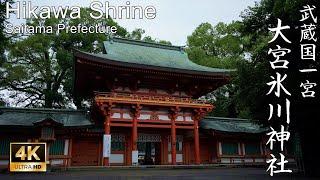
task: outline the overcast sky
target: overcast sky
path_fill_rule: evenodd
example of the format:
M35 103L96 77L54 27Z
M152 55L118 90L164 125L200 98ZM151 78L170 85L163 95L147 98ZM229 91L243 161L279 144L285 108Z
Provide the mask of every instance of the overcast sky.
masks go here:
M157 10L157 17L152 20L143 19L145 20L126 20L128 19L117 20L118 23L129 31L131 31L137 28L141 28L146 31L145 35L149 35L158 39L171 41L175 45L185 45L186 43L187 36L191 34L198 25L204 22L208 22L214 25L219 22L229 22L240 19L239 14L249 6L253 6L256 0L130 0L131 5L140 5L144 7L148 5L154 6ZM78 6L89 7L91 0L31 0L33 6ZM108 1L113 6L125 5L126 0L99 0L102 2ZM22 21L13 20L15 24Z

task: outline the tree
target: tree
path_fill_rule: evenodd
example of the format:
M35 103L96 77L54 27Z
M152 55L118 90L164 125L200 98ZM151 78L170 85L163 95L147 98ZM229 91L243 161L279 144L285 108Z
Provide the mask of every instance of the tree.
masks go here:
M286 97L276 98L264 95L268 92L269 88L266 84L271 81L270 76L275 74L274 70L270 68L270 61L274 58L267 53L270 48L279 45L291 49L291 53L285 56L290 61L289 68L280 72L289 76L283 84L291 93L291 121L288 127L292 134L300 133L304 164L307 174L315 174L319 175L320 170L318 164L319 160L312 154L317 154L316 150L313 146L315 136L319 134L317 130L316 121L320 105L320 95L312 99L307 99L302 98L301 93L300 83L307 79L320 85L319 78L320 61L309 61L307 66L318 69L317 73L302 74L298 71L306 62L299 61L300 53L300 27L304 24L300 23L301 15L299 11L304 6L308 4L318 5L317 1L295 0L290 1L274 0L263 0L254 6L250 7L241 14L242 20L230 28L225 28L229 26L222 24L213 27L208 23L201 24L188 38L189 54L190 59L199 64L215 67L228 68L237 68L236 72L232 73L232 80L230 85L227 85L208 95L217 106L216 112L212 112L215 115L244 117L258 120L265 125L272 125L272 127L277 129L281 123L278 118L268 121L269 111L269 103L278 104L284 104ZM272 39L272 35L267 28L276 27L278 18L281 18L283 24L291 27L290 31L286 32L285 36L293 42L290 44L279 41L275 43L268 44L268 41ZM318 40L315 44L319 47L319 26L317 23L316 32ZM319 14L319 6L313 14ZM316 57L320 56L320 51L317 50ZM319 85L314 90L319 93Z
M137 40L142 40L142 37L145 32L146 31L140 28L138 28L134 30L130 33L126 35L128 36L125 36L130 39Z
M6 22L7 24L6 17L6 3L10 3L8 4L11 5L13 4L13 1L11 0L5 0L0 2L0 68L4 62L5 62L6 58L5 52L10 39L10 37L8 37L4 30L5 28ZM2 98L1 96L0 99L0 106L6 105ZM3 73L1 71L0 74L0 78L3 77ZM0 87L2 83L0 80Z
M306 5L316 5L319 3L314 0L294 0L290 1L272 0L262 0L260 3L246 10L242 15L242 21L244 25L241 33L249 39L248 43L245 46L246 51L250 52L252 57L252 62L248 66L244 66L244 71L249 72L255 77L253 81L247 81L246 83L244 78L239 78L240 85L239 88L239 94L246 95L246 105L251 101L247 99L257 99L253 104L257 107L251 109L254 115L266 123L267 120L268 102L283 104L285 97L280 98L266 99L265 93L267 92L265 83L270 82L270 75L275 75L274 70L271 70L269 62L272 57L267 54L268 49L277 45L291 49L291 53L286 56L290 63L288 69L280 72L288 76L284 85L291 93L290 99L291 103L291 121L288 127L293 135L298 133L301 138L301 143L305 172L309 175L319 175L320 170L318 165L319 157L312 155L318 153L313 146L313 138L319 134L316 119L319 119L320 97L305 99L301 96L301 92L300 83L307 79L312 82L319 84L319 69L320 65L319 61L304 61L300 60L300 27L304 24L300 22L301 16L300 11ZM268 28L276 26L278 17L284 25L288 25L292 28L284 34L292 43L290 44L279 41L269 44L268 41L272 38ZM307 74L299 73L299 69L305 66L318 69L318 72ZM256 88L249 97L247 93L246 88L252 89ZM274 127L279 125L279 121L275 120L270 122ZM319 40L319 26L317 23L316 35ZM313 14L319 14L319 8L318 6ZM320 56L320 51L317 50L316 57ZM319 93L319 86L313 90ZM319 41L317 41L315 46L319 46ZM266 111L263 116L262 110Z
M73 74L72 69L73 57L72 53L73 49L81 50L86 52L101 53L103 48L103 42L110 36L105 34L93 33L84 34L80 33L68 33L64 30L59 33L45 34L36 34L30 35L25 38L16 39L11 44L7 46L9 50L9 59L3 65L4 71L1 80L1 89L9 91L10 95L10 99L14 99L13 104L16 106L23 106L55 108L69 107L75 104L77 108L82 108L82 99L73 97L72 86L72 80ZM81 8L81 18L75 19L60 19L52 18L43 20L41 19L29 19L26 24L34 27L42 24L54 27L58 24L65 24L77 26L79 24L86 26L92 26L96 24L104 24L117 27L117 32L115 36L128 38L137 40L141 40L145 31L141 29L135 29L132 33L128 33L126 29L120 26L110 18L95 20L90 17L91 10L87 8ZM158 42L149 36L145 36L142 40L152 42ZM167 41L160 41L160 43L167 44L172 44Z
M214 27L208 23L203 23L199 25L191 35L187 39L187 51L190 59L199 64L207 66L216 67L227 68L231 69L236 67L236 62L243 58L242 51L243 53L242 44L242 39L238 31L241 26L241 22L233 22L229 24L219 23Z
M107 40L107 35L94 33L92 34L68 33L64 31L58 34L54 33L50 34L34 34L22 39L18 39L10 44L9 59L3 64L4 72L1 82L2 88L11 91L11 97L16 99L15 104L35 107L45 107L50 108L55 107L59 108L69 106L72 102L72 62L73 60L72 49L77 49L89 52L102 52L102 41ZM27 25L34 26L42 24L54 26L59 23L72 25L82 24L87 26L99 23L104 23L111 26L113 25L117 26L118 30L116 35L124 37L128 32L110 18L106 19L94 20L89 17L90 9L81 9L81 19L58 19L52 18L43 20L39 19L32 19L28 20ZM75 104L79 107L81 106L80 100L74 100ZM99 46L94 46L95 43Z
M12 4L14 2L11 0L5 0L0 2L0 65L4 62L5 58L5 51L9 38L7 36L4 31L6 22L6 3Z
M243 42L244 40L239 32L242 25L240 22L233 22L229 24L219 23L215 27L208 23L203 23L198 26L192 34L193 35L188 36L188 46L187 51L190 59L196 63L206 66L230 69L236 69L236 68L240 62L244 61L244 57ZM234 83L232 83L222 87L215 91L207 95L207 99L211 101L216 105L216 109L210 114L215 116L232 117L236 117L240 114L247 117L248 113L244 113L242 107L238 105L234 96L236 89ZM237 72L232 72L233 77L237 75ZM247 108L244 109L247 111Z
M126 37L126 38L135 40L139 40L147 42L160 43L158 44L172 45L170 41L162 40L158 40L154 38L153 38L150 36L144 36L145 32L146 31L140 28L137 29L133 30L132 32L127 34Z

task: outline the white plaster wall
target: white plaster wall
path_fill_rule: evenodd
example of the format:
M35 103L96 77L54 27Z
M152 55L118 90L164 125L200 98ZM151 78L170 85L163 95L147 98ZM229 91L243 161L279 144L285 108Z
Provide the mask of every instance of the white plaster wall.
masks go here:
M113 118L120 118L121 116L121 114L119 113L112 113L114 114L110 117Z
M151 115L149 114L141 114L138 119L141 120L146 120L150 119Z
M183 162L183 154L176 154L176 161L179 162Z
M221 142L219 142L218 145L219 155L222 155L222 149Z
M110 157L110 163L124 163L124 155L122 154L111 154Z
M186 121L193 121L191 117L192 116L187 116L185 117Z
M123 118L126 119L132 119L132 118L129 113L123 113Z
M183 162L183 154L176 154L176 162L181 163ZM168 156L168 162L171 163L171 153L169 153Z
M160 115L158 116L160 120L170 120L168 116L169 115Z
M63 165L63 160L51 160L50 164L53 165Z
M68 155L69 145L69 139L66 139L65 142L64 151L64 155Z
M183 119L184 121L183 116L178 116L176 120L177 121L183 121Z

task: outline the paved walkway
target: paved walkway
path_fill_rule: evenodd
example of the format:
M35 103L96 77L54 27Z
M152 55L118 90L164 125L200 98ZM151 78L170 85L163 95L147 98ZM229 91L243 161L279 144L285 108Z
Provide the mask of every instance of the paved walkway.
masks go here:
M28 173L6 174L0 174L0 179L7 180L15 179L24 180L36 180L40 179L53 180L69 180L73 179L78 180L83 180L87 179L92 180L107 180L111 179L120 180L138 180L142 179L169 180L238 180L236 179L245 180L251 180L284 179L295 179L300 180L311 179L313 178L308 178L295 176L291 174L271 177L266 173L264 168L216 168L214 169L120 169L98 170L89 170L67 171L44 173Z

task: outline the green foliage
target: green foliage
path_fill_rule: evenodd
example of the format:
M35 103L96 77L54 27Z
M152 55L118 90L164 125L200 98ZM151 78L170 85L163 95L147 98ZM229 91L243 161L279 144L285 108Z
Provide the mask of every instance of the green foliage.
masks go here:
M89 52L101 52L102 48L101 43L109 37L105 34L91 33L86 34L78 33L68 33L63 31L58 34L54 33L50 34L34 34L27 37L14 41L8 46L10 51L8 61L3 64L4 72L1 83L2 88L8 90L18 92L11 96L18 98L16 104L20 105L46 107L67 107L72 101L72 71L73 59L72 50L77 49ZM50 25L54 27L59 23L63 23L71 25L76 25L80 24L89 26L101 23L111 26L116 26L118 30L116 35L123 37L127 34L126 30L111 19L104 19L94 20L89 17L90 9L85 8L81 9L82 19L60 19L52 18L44 20L40 19L28 19L27 24L31 26L36 26L40 24ZM25 95L22 98L21 93ZM77 99L73 101L79 102ZM77 103L78 107L81 104Z
M13 4L13 1L11 0L4 0L0 2L0 65L4 62L5 58L5 50L9 39L5 33L4 30L6 22L6 3Z
M167 45L171 45L171 42L170 41L162 40L155 40L157 39L150 37L152 36L145 36L143 37L144 33L145 35L145 30L144 30L140 28L133 30L132 32L127 34L126 37L126 38L135 40L139 40L147 42L158 43Z
M10 37L5 33L4 29L7 22L6 15L6 3L8 3L11 5L13 4L13 0L1 0L0 5L0 66L1 68L6 59L5 51L6 51L8 43L9 43ZM3 72L0 72L0 85L1 87L3 83L2 80L4 75ZM4 106L5 104L1 96L0 99L0 106Z
M188 36L188 46L187 51L190 59L196 63L201 65L220 68L232 69L236 69L239 63L244 61L245 53L243 49L244 44L246 40L240 35L240 30L242 26L241 22L233 22L229 24L219 23L214 27L208 23L204 23L200 24L192 34L193 35ZM233 82L231 85L227 85L218 89L212 93L208 95L208 99L212 101L216 106L215 110L210 114L216 116L229 117L237 117L239 113L243 111L238 104L235 97L236 86ZM232 72L233 76L238 77L238 72ZM247 113L242 113L242 116L249 114Z
M145 32L146 31L140 28L133 30L131 33L127 34L127 38L135 40L142 40L142 37Z
M243 59L243 53L242 39L239 32L239 28L241 27L241 22L233 22L229 24L219 23L214 27L208 23L204 23L200 24L192 34L193 35L188 36L188 46L187 51L190 59L199 64L207 66L232 69L236 67L236 62L241 59Z
M257 3L252 7L250 7L241 14L242 20L228 24L220 23L213 27L211 24L207 23L200 24L188 38L188 51L190 59L199 64L207 66L231 69L237 69L232 75L231 86L225 86L208 95L207 98L211 99L216 106L216 110L212 114L216 116L223 116L249 118L261 120L265 123L267 118L266 110L268 106L267 102L271 102L270 97L264 95L270 90L266 83L270 81L270 76L274 76L274 72L269 65L270 57L267 53L270 46L267 42L272 38L272 34L269 32L268 28L276 26L277 18L280 18L285 25L289 25L293 29L285 35L294 42L290 45L283 45L293 50L287 59L294 59L300 56L298 47L300 35L294 29L298 28L301 16L299 12L303 5L309 4L303 0L284 1L280 0L263 0L259 3ZM290 78L285 86L296 96L300 95L299 88L297 84L298 77L296 74L297 61L290 61L290 69L286 72ZM319 66L320 63L314 62L315 66Z
M21 105L37 107L55 107L59 108L69 106L73 102L79 108L81 108L81 99L73 99L72 92L72 80L73 74L72 70L73 62L73 49L81 50L86 52L99 53L103 51L103 41L107 40L109 35L96 33L68 33L65 31L60 31L60 33L46 34L34 34L24 38L18 39L12 42L9 47L9 59L3 65L4 69L4 73L1 78L1 82L0 86L4 89L14 92L11 97L17 99L16 105L21 106ZM93 26L97 24L102 24L110 26L117 26L117 31L116 36L121 37L126 37L131 39L148 41L149 42L158 42L164 44L172 44L168 41L158 41L149 36L142 38L145 31L142 29L137 29L130 33L124 28L120 26L110 18L103 18L95 20L90 17L91 10L88 8L81 8L81 18L73 19L57 19L53 17L48 19L28 19L26 23L30 26L37 26L41 24L54 27L58 24L67 24L71 26L76 26L79 24L86 26Z
M301 15L298 11L305 5L312 2L301 0L281 1L283 0L262 0L261 2L243 12L241 16L242 18L243 26L240 31L243 37L247 38L244 48L246 52L250 53L252 61L245 65L239 67L239 75L235 81L239 86L239 90L238 97L243 105L248 107L252 113L253 117L260 120L264 119L266 124L266 114L265 110L268 106L267 102L276 102L271 99L267 100L267 96L261 96L261 94L265 94L269 89L266 84L266 83L270 81L270 76L274 76L274 70L271 69L269 63L271 56L267 54L269 48L277 45L291 49L291 53L286 55L286 56L290 63L289 65L289 69L280 73L288 75L285 86L291 93L296 102L300 101L300 91L298 83L300 81L297 69L299 61L296 61L296 57L300 57L300 48L298 44L300 43L300 30L299 30ZM276 26L277 18L282 20L283 25L288 25L292 28L284 34L285 36L291 40L292 44L285 43L280 40L275 43L269 44L267 42L274 36L270 34L268 28ZM315 62L313 66L318 66L320 65ZM318 79L315 77L309 76L309 80L313 78ZM250 81L245 79L246 76Z

